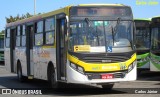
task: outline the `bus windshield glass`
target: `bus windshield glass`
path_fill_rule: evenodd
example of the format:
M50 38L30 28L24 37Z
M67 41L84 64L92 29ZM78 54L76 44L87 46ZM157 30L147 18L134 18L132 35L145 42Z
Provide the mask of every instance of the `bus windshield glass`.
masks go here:
M139 49L149 49L150 47L150 31L149 27L137 27L136 30L136 48Z
M152 41L151 39L152 43L151 42L152 45L152 49L156 50L160 49L160 37L159 39L160 35L160 28L156 27L154 28L152 28Z
M91 20L88 19L86 20L75 22L71 22L70 25L69 43L69 50L74 51L75 51L75 46L79 45L82 46L86 46L82 48L85 48L87 46L91 47L89 48L96 47L101 48L99 47L106 48L100 51L101 52L107 52L106 49L108 47L118 48L123 47L131 47L132 39L132 35L133 27L132 29L133 23L132 21L122 21L121 19L117 25L117 21L115 19L114 21L108 20L109 21L105 20L101 21Z

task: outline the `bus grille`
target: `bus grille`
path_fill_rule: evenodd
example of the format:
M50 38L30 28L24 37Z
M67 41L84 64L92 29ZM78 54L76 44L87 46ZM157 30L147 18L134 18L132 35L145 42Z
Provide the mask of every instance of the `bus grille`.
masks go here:
M129 60L129 58L125 56L121 55L122 56L87 56L81 59L83 61L89 63L113 63L120 62L124 62L128 60Z
M107 74L107 73L89 73L85 74L89 77L87 78L91 80L94 79L101 79L101 75L103 74ZM113 78L124 78L126 76L126 72L119 72L117 73L112 73L113 74ZM111 73L108 73L108 75L109 74Z

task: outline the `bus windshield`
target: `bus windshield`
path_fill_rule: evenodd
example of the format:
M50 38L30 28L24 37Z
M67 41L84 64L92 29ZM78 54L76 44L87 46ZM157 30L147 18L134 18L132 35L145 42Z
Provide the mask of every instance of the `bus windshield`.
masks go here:
M137 49L149 49L150 47L150 32L149 27L140 27L136 28L136 45Z
M158 50L159 48L160 50L160 37L159 39L160 35L160 28L154 27L156 28L152 28L152 49Z
M106 50L107 47L119 48L122 47L131 47L132 39L132 35L133 27L132 29L133 24L132 21L123 21L121 20L117 25L117 21L105 20L101 21L91 20L86 21L84 20L85 21L71 22L70 25L69 44L69 49L70 51L74 51L74 47L77 45L89 45L89 47L100 47L105 48L105 49L100 51L101 52L107 52Z

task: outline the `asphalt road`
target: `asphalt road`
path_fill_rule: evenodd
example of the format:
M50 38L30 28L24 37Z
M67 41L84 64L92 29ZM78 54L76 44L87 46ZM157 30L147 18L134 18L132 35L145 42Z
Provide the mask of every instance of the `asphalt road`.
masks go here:
M72 96L91 97L131 97L136 97L134 96L143 97L160 97L160 93L158 94L144 94L146 93L140 94L133 94L135 93L142 90L143 91L153 90L156 92L158 87L158 92L160 92L160 71L159 73L151 72L142 72L142 73L135 82L124 82L116 83L113 88L112 90L105 90L100 87L101 86L91 85L82 85L68 84L64 86L66 87L65 89L55 90L48 89L47 92L42 91L42 94L44 95L34 95L36 97L43 96L47 97L66 96ZM26 89L30 88L31 89L45 89L49 87L49 85L47 81L39 80L27 80L27 81L22 83L17 80L17 78L16 74L8 73L10 72L6 71L4 66L0 65L0 88L10 88L8 89L15 88L20 88ZM18 95L14 94L16 95L0 95L0 96L7 97L11 97L9 96L16 97L23 97L27 96L32 97L33 95ZM146 88L147 89L142 89L142 88ZM157 89L154 89L155 88Z

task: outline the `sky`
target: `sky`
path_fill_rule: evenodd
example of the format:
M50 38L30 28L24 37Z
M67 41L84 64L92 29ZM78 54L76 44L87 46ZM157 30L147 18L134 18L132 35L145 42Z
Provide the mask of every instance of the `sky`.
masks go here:
M63 7L70 5L87 4L105 4L103 3L109 4L118 3L131 6L134 16L134 18L150 18L154 16L160 16L160 0L36 0L36 13L46 13L60 8ZM18 14L20 15L25 14L28 12L31 14L34 14L34 0L0 0L1 1L0 12L0 31L5 29L6 21L5 17L9 17L10 15L15 16ZM155 1L159 3L156 5L138 5L137 6L136 1L144 1L148 3L150 1Z

